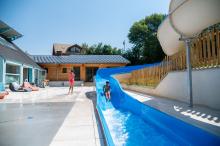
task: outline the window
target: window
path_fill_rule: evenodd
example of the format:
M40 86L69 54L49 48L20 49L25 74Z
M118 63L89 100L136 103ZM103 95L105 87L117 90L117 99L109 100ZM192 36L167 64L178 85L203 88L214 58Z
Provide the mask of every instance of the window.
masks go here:
M80 49L76 47L73 47L68 50L72 53L70 54L79 53L80 53Z
M62 55L62 51L56 51L57 56L58 55Z
M86 67L86 81L89 82L93 82L94 76L95 76L98 69L98 67Z
M75 52L75 47L74 47L70 49L71 52Z
M20 66L8 64L6 64L6 73L15 74L20 74Z
M20 81L20 66L16 65L8 64L6 64L6 84L13 83L11 82L15 82L19 83Z
M28 68L23 68L23 82L27 80L29 81L29 72Z
M79 48L75 48L75 52L78 53L80 53L80 49Z
M39 71L39 83L43 83L42 82L46 77L46 72L44 70L40 70L42 71Z
M62 68L62 73L67 73L67 68Z
M47 72L46 71L42 71L42 76L44 76L45 77Z
M34 82L37 86L39 83L39 73L37 69L35 69L34 71L34 75L35 79L34 77Z
M3 82L3 76L2 76L3 75L3 58L0 57L0 82ZM0 88L1 88L1 87ZM1 89L0 89L1 90Z

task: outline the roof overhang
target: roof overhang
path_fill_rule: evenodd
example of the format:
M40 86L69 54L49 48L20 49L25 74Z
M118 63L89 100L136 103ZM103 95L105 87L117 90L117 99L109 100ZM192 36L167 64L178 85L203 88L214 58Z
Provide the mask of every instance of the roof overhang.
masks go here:
M36 63L41 64L128 64L131 62L120 55L74 55L62 56L44 55L32 55L32 58Z
M0 36L9 41L12 41L21 37L22 37L22 34L18 33L15 29L12 28L2 21L0 19Z
M7 62L11 62L24 65L27 66L39 69L41 69L41 67L35 63L32 59L19 48L16 46L15 45L15 49L9 48L11 47L5 46L0 44L0 57L1 57Z

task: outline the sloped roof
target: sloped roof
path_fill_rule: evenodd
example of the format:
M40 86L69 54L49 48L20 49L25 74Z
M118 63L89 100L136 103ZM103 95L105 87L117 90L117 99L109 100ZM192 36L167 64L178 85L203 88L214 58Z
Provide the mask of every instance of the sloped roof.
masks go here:
M130 63L129 61L120 55L76 55L62 56L44 55L32 55L33 60L37 63L42 64L46 63L47 64L81 64L86 63L84 64L92 63L96 64L103 63L103 64L108 63L123 63L127 64Z
M6 39L10 41L12 41L20 37L22 37L22 35L12 28L2 21L0 19L0 36L1 36Z
M73 45L69 44L61 44L55 43L54 45L53 43L53 48L55 52L58 51L62 51L62 53L65 53L67 49L68 48Z
M1 40L0 41L1 42L0 45L0 56L5 59L8 60L17 62L23 64L31 66L36 68L41 69L41 67L35 63L32 59L33 58L31 58L19 48L14 44L12 43L10 43L0 37Z
M61 51L62 53L66 53L67 49L72 46L78 46L76 47L81 48L79 45L75 44L62 44L54 43L53 46L53 50L54 52Z

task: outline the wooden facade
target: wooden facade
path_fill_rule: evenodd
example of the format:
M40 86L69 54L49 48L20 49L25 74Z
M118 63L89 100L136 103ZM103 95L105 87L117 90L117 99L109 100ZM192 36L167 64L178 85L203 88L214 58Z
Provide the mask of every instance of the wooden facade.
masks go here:
M33 58L36 63L40 66L47 71L47 79L51 81L68 81L68 76L71 70L74 70L75 76L75 80L77 81L81 81L92 82L97 70L100 68L103 68L118 67L127 65L129 62L128 60L124 58L120 55L89 55L85 54L85 49L80 46L76 44L75 45L63 44L54 44L53 47L53 51L52 55L32 55Z
M117 63L113 64L109 63L110 64L39 64L40 66L46 70L47 70L47 79L51 81L68 81L68 73L73 69L78 67L80 73L79 74L79 79L77 80L86 81L93 81L89 79L88 78L89 74L88 76L87 70L90 69L95 68L93 69L103 68L118 67L127 65L124 63ZM95 75L95 71L91 74L94 75Z

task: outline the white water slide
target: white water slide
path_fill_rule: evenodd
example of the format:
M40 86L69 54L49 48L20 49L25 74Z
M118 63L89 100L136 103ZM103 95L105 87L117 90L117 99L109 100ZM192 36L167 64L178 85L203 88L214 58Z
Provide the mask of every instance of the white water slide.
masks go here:
M186 37L184 38L196 36L197 34L201 33L201 31L210 26L220 22L220 0L171 0L169 8L169 14L159 27L157 36L162 47L164 52L168 55L171 55L176 53L182 49L186 47L184 47L184 42L179 40L181 36Z

